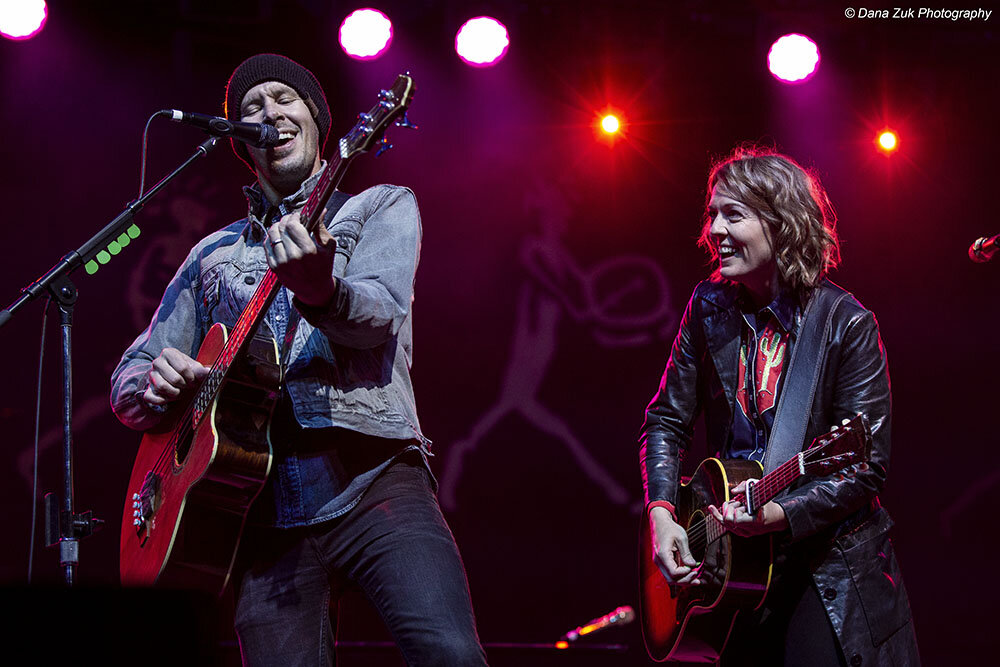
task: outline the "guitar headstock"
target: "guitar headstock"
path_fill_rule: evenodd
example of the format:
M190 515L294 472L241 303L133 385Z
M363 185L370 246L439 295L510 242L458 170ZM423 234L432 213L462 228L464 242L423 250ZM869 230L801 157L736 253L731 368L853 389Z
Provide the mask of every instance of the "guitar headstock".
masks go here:
M805 473L816 476L831 474L854 464L866 462L870 459L872 443L871 431L866 417L860 414L848 422L815 439L809 448L802 452L801 460Z
M398 75L392 87L379 93L379 101L369 112L360 114L357 124L340 140L338 147L341 159L346 162L360 153L367 152L377 143L381 141L388 126L398 117L404 115L415 93L415 82L408 73ZM404 118L398 124L403 127L416 128ZM382 150L391 147L383 141Z

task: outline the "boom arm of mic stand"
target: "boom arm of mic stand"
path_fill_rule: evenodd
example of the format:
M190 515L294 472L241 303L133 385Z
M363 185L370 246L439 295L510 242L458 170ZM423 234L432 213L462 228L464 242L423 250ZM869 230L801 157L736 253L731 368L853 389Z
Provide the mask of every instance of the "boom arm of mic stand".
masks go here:
M40 278L21 290L21 295L5 309L0 312L0 327L10 320L17 311L28 302L38 297L51 288L57 280L70 274L95 256L104 248L124 232L132 223L135 214L171 180L198 158L206 155L218 143L218 138L211 137L200 145L193 155L149 190L145 195L129 204L126 209L89 240L79 248L64 255L59 262Z

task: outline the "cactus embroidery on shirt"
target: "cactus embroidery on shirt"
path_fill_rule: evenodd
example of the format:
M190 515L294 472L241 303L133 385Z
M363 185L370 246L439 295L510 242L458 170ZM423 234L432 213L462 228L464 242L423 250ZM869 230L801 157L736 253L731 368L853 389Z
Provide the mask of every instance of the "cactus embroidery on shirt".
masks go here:
M765 412L775 406L776 398L777 384L781 376L785 360L786 342L785 336L775 327L773 321L769 321L765 327L763 332L759 335L753 367L754 371L754 385L750 386L747 374L749 350L749 341L745 339L741 346L738 378L737 401L747 418L752 418L750 406L747 399L748 392L755 388L755 401L758 414Z

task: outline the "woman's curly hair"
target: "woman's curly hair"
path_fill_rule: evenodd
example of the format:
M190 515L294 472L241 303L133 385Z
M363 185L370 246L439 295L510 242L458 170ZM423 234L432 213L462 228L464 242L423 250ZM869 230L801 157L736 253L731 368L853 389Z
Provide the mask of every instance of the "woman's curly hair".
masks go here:
M786 156L758 146L740 146L726 158L715 163L709 174L706 209L716 186L726 195L753 209L764 224L768 225L774 244L774 251L781 285L801 297L818 285L826 275L840 261L839 242L836 232L836 216L828 197L818 178ZM718 249L710 234L711 222L706 216L698 243L709 252L714 262L718 262ZM713 277L720 278L718 268Z

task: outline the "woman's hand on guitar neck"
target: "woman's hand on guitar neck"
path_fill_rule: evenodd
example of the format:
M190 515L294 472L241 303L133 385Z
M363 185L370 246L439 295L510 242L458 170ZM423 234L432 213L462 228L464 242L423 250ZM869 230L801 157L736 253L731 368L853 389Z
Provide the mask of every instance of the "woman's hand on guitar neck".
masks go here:
M785 530L788 526L788 522L782 507L773 501L767 503L753 515L747 514L745 505L738 501L732 500L724 503L722 507L709 506L709 512L725 527L727 531L742 537L750 537ZM738 484L730 490L732 495L746 492L746 480Z
M174 348L165 348L154 360L147 376L148 385L142 397L147 404L155 406L163 406L177 399L185 389L196 387L209 374L210 369L184 353Z
M687 533L684 528L675 522L669 510L663 507L652 507L649 512L650 532L653 556L655 562L669 583L681 585L703 583L697 578L700 570L689 549Z

